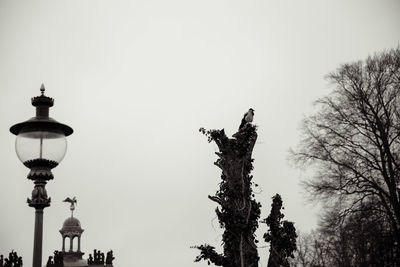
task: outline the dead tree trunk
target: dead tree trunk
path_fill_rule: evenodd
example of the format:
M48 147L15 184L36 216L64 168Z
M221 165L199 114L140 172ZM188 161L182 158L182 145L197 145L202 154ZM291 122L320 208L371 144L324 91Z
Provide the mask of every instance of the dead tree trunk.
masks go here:
M233 135L233 138L228 138L223 130L211 130L199 129L202 133L208 136L208 142L214 141L220 150L216 153L219 157L214 164L222 170L220 187L214 196L207 196L213 201L220 205L216 209L217 216L219 220L221 228L225 229L222 237L223 243L223 254L218 254L213 246L207 245L202 245L197 247L201 252L195 261L206 260L218 266L231 267L257 267L259 259L257 249L255 235L255 231L258 227L258 222L261 204L254 200L254 195L252 191L252 175L249 175L253 168L252 152L257 138L256 127L248 123L246 126Z

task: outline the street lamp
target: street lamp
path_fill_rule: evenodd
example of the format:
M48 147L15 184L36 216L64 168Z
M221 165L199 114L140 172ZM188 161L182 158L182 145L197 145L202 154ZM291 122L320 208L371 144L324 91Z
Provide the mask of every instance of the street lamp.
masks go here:
M41 95L31 99L32 105L36 107L36 116L26 121L14 125L10 128L10 132L17 136L15 144L16 153L23 164L31 170L26 178L34 181L34 187L31 198L27 200L29 206L35 208L35 224L34 237L33 260L33 267L41 267L42 261L43 218L43 208L50 206L51 198L48 197L45 187L47 181L54 178L51 169L57 166L61 161L65 155L67 146L66 137L74 133L72 128L49 117L49 108L53 106L54 100L44 94L45 89L43 83L40 89Z

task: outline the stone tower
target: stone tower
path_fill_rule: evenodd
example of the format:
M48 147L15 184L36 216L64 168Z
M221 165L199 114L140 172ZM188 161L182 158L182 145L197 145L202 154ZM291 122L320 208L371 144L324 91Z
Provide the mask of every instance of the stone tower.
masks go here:
M83 259L84 252L81 251L81 236L84 231L81 226L80 222L73 214L77 200L75 198L67 198L63 201L70 203L71 216L67 218L64 222L61 230L59 230L62 236L62 251L54 251L54 256L49 256L46 266L47 267L113 267L113 263L114 258L112 249L106 253L106 255L99 250L94 249L93 254L89 254L88 259ZM75 248L74 246L74 239L78 240Z
M64 222L62 228L60 232L62 236L62 250L64 266L66 267L73 266L80 266L78 267L88 266L87 261L81 258L85 254L81 250L81 236L84 230L81 227L80 221L75 217L73 216L73 212L75 208L76 199L74 198L72 199L68 198L64 201L72 203L70 208L71 212L71 217L67 218ZM77 241L77 246L75 249L73 246L73 241L76 237ZM69 242L69 247L70 248L66 249L66 240L70 241Z

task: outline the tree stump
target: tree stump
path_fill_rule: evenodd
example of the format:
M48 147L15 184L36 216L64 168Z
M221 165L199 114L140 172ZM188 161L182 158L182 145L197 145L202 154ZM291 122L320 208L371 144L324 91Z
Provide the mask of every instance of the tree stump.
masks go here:
M253 176L250 174L253 169L253 165L252 152L257 139L256 126L248 124L230 138L226 136L224 129L220 130L206 130L202 127L199 131L207 136L209 142L216 142L220 152L216 152L218 158L214 164L222 170L220 187L214 196L207 196L213 201L220 205L216 208L216 212L221 228L225 229L222 237L223 243L223 254L218 254L213 246L207 245L196 246L201 252L195 261L205 260L211 262L217 266L232 267L254 267L258 266L259 257L258 255L255 236L255 231L258 227L258 220L260 216L260 210L261 204L254 200L254 195L252 189L252 180Z

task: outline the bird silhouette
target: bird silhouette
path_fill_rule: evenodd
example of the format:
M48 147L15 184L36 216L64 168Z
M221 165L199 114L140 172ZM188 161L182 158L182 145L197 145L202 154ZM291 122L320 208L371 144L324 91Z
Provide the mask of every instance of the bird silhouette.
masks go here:
M239 125L239 130L241 130L247 123L251 123L253 121L254 113L254 109L250 108L244 115L241 122L240 127Z

